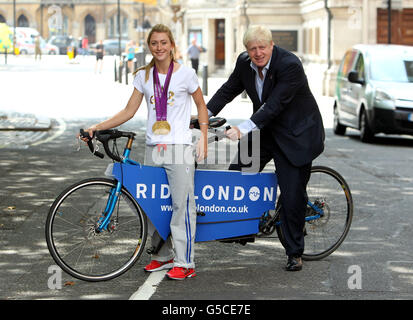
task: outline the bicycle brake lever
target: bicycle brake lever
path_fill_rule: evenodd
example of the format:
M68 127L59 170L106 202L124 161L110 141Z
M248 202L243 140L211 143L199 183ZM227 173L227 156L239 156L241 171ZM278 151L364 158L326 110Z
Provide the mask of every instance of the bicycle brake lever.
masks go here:
M96 148L96 144L95 133L91 139L90 136L90 135L82 129L80 129L80 137L88 139L87 144L91 152L98 157L103 159L104 157L104 155L96 150L98 150L98 148ZM95 143L92 142L95 141Z

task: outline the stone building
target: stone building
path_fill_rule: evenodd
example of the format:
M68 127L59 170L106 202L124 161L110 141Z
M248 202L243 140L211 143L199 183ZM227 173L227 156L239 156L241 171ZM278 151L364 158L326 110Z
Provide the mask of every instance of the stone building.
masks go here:
M153 0L107 0L25 0L21 1L5 0L0 0L0 22L4 22L13 27L13 19L15 11L16 26L36 28L45 39L54 34L70 35L75 38L88 36L90 43L100 40L118 37L118 4L119 2L120 24L122 38L138 41L142 38L145 29L155 22L169 24L172 17L172 12L168 5L168 0L159 1ZM13 4L15 2L15 10Z
M323 83L317 88L324 94L331 94L337 68L341 58L347 49L357 43L388 43L388 2L392 3L391 26L391 43L413 45L413 0L173 0L120 0L120 22L122 37L137 41L145 38L145 26L163 23L170 25L174 33L181 52L185 54L187 48L194 36L207 51L201 54L201 65L206 64L210 73L219 72L225 76L231 72L238 54L243 51L242 37L248 25L264 24L272 30L275 43L294 52L302 59L311 83ZM92 42L99 39L113 38L118 36L118 0L19 0L16 4L16 25L33 27L39 30L44 38L56 33L71 35L75 37L88 36ZM13 25L13 0L0 0L0 21Z
M309 76L310 82L323 83L318 89L324 94L332 94L334 79L339 62L347 49L357 43L387 43L388 35L388 0L202 0L181 0L181 10L183 29L183 46L187 46L194 35L202 42L202 46L208 49L201 57L201 64L207 64L210 71L213 72L218 69L227 74L232 70L237 55L244 50L242 42L242 36L248 25L265 25L272 30L275 43L294 52L301 58ZM392 0L392 43L413 45L413 0Z

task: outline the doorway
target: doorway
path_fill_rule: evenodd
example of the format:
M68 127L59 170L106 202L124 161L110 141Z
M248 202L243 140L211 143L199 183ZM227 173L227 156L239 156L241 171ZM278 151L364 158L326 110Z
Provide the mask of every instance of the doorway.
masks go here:
M84 36L87 36L88 38L88 42L91 43L95 43L96 41L96 23L94 18L89 14L85 17L84 23L85 27L85 32Z
M413 45L413 9L404 9L402 10L392 10L391 21L391 44ZM377 43L388 43L388 10L378 8L377 13Z
M220 66L225 64L225 19L216 19L215 22L215 64Z

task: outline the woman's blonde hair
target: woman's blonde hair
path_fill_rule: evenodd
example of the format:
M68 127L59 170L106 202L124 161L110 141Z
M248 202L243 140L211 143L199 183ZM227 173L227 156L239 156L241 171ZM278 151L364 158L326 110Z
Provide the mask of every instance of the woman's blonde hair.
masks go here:
M272 34L270 30L262 26L253 26L248 29L244 35L243 40L244 47L247 48L248 43L252 41L262 41L272 43L273 39L272 38Z
M174 62L176 61L175 54L175 41L172 33L170 29L166 25L162 24L156 24L151 30L148 35L147 40L147 45L150 46L150 41L153 34L154 33L166 33L168 37L171 42L173 48L171 52L171 57ZM153 57L149 64L146 65L139 68L133 72L133 76L134 75L141 70L145 70L145 82L149 80L150 69L154 66L155 62L154 58Z

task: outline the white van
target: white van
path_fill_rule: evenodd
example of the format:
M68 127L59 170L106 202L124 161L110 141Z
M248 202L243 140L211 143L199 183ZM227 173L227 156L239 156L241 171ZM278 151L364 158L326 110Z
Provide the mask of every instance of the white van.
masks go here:
M41 37L39 32L36 29L27 27L16 27L16 42L20 52L20 54L35 54L35 37L40 36L40 42L41 50L42 54L58 54L58 47L53 45L49 44Z
M16 36L17 40L24 38L31 38L33 39L40 34L36 29L27 27L17 27L16 30Z

